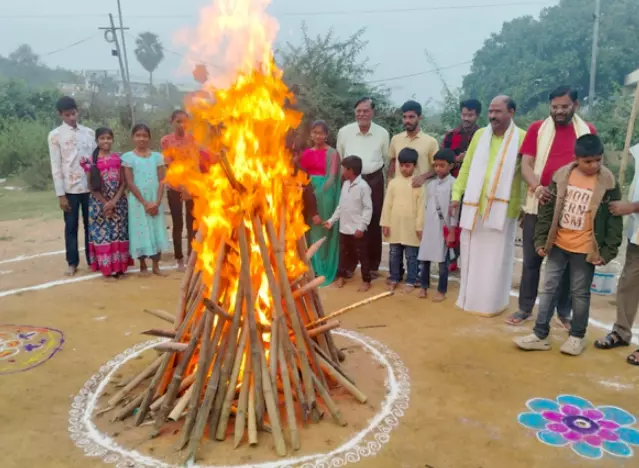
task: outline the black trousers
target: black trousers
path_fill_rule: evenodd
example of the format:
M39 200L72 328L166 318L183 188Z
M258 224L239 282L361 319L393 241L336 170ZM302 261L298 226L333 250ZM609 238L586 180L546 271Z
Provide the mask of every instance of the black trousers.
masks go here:
M380 225L380 221L384 198L384 179L383 168L373 173L364 175L362 173L362 178L368 183L371 189L373 211L371 220L366 232L369 264L371 271L377 272L381 263L382 251L382 229Z
M361 271L363 282L371 282L371 271L369 261L369 256L367 246L368 240L366 235L358 239L353 235L349 235L340 233L340 241L339 262L338 266L337 277L342 278L346 278L356 267L359 261L361 265Z
M69 266L77 267L79 264L79 259L78 234L80 211L82 212L82 216L85 241L85 256L89 266L89 240L88 227L89 205L90 193L83 194L66 194L70 207L70 212L63 212L65 227L65 240L66 260Z
M192 244L194 236L193 200L183 201L180 192L169 188L167 196L170 211L172 220L172 236L174 247L175 258L179 260L183 259L183 255L182 234L184 226L184 214L186 214L186 223L188 247L187 251L189 256L192 249ZM186 204L186 210L183 209Z

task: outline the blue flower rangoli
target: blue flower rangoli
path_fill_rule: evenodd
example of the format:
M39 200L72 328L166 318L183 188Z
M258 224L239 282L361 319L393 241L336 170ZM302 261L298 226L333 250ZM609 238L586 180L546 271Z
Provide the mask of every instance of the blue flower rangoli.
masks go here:
M558 447L565 447L570 446L575 453L583 457L593 459L599 459L606 453L618 457L630 457L634 456L633 446L639 446L639 430L632 427L638 421L633 415L622 409L612 406L602 406L596 407L587 400L576 396L568 395L561 395L555 400L536 398L529 400L525 405L532 411L519 414L518 419L519 423L528 428L536 431L537 438L545 444Z

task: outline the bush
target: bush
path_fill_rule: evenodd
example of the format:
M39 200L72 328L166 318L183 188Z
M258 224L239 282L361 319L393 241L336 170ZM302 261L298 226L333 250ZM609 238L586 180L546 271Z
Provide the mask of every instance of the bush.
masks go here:
M0 176L5 177L11 175L34 170L41 172L44 167L40 160L48 160L48 150L47 137L51 126L46 122L35 120L22 120L12 119L4 122L0 132ZM50 165L48 171L48 179L50 179Z

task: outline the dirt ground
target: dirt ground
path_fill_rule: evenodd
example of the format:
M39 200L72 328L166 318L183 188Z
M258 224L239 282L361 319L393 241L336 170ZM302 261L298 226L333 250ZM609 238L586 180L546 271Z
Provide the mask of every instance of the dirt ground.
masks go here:
M453 281L448 299L440 304L400 294L363 307L342 317L342 326L378 340L400 356L410 375L410 405L378 455L359 462L360 467L444 468L627 467L638 466L639 453L627 460L606 455L596 462L583 459L568 448L549 447L536 440L535 432L518 424L517 414L527 411L525 401L537 397L553 399L562 394L578 395L598 405L613 405L639 416L639 371L624 362L629 349L604 352L593 349L591 342L606 332L591 325L587 334L588 348L579 359L561 355L558 350L567 334L555 328L552 333L553 351L533 354L517 351L511 341L515 335L528 332L530 327L511 328L501 318L485 319L463 313L454 307L458 285ZM160 324L142 311L145 307L173 311L181 276L173 270L167 278L141 278L133 274L118 283L107 283L98 278L83 280L84 268L73 284L56 285L65 266L63 253L29 258L30 255L63 250L61 220L33 220L0 222L0 244L0 323L52 327L65 333L62 350L42 365L26 372L0 376L0 448L3 468L34 466L64 468L108 466L98 458L89 458L71 441L68 431L69 410L75 395L100 367L124 350L147 339L138 333ZM354 434L382 397L382 381L378 369L370 369L354 355L348 365L372 396L370 405L362 409L362 419L349 419ZM310 440L305 450L321 450L349 436L327 421L302 433L302 442ZM363 298L357 291L358 281L354 280L341 292L329 287L320 291L328 312ZM614 317L614 297L594 297L592 318L602 324L611 324ZM247 449L232 460L233 450L226 454L223 462L250 463L273 458ZM380 279L368 294L373 295L385 290ZM45 284L40 290L22 289ZM512 299L511 310L516 309L516 298ZM333 436L327 444L327 434Z

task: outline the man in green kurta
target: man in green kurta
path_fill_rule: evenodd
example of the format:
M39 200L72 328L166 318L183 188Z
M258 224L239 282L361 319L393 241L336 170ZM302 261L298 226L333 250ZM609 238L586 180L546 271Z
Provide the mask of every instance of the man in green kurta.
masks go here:
M464 199L460 223L462 229L461 242L461 285L457 306L469 312L485 316L494 316L504 311L508 306L514 257L514 242L521 201L521 179L519 149L526 132L515 126L513 119L517 105L508 96L498 96L491 102L488 115L490 126L477 130L469 147L458 178L453 187L451 209L456 211L463 195Z

